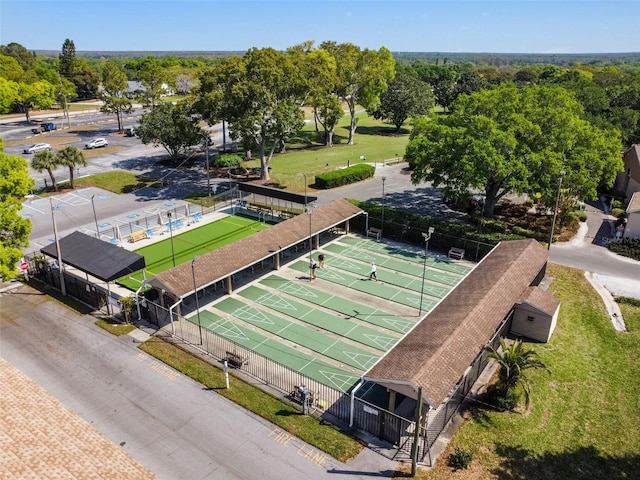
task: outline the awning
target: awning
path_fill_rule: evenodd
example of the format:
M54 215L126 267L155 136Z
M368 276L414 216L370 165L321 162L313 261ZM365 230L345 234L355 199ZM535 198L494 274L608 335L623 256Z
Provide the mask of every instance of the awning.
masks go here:
M109 282L128 274L143 269L145 265L145 260L143 256L77 231L59 240L62 263L73 267L83 272L93 276L103 281ZM41 249L42 254L58 259L57 249L55 242Z

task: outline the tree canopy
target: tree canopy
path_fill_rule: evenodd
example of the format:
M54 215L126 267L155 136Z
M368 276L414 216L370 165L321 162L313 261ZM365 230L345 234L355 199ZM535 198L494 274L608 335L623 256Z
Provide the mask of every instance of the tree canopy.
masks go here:
M381 94L379 107L371 113L376 119L382 118L390 120L395 126L398 132L401 127L408 118L428 115L434 105L434 97L428 84L419 79L416 73L412 69L405 67L396 67L396 75L389 85L386 91Z
M4 141L0 137L0 278L7 280L17 277L17 263L23 255L21 251L29 245L28 238L31 231L31 222L19 214L21 207L21 199L34 188L34 183L28 174L27 162L23 157L12 155L7 155L4 150Z
M444 186L446 196L455 197L465 194L471 189L480 189L485 193L484 216L491 217L498 200L508 193L539 192L546 198L553 198L560 172L567 172L563 185L571 195L581 198L596 198L598 185L611 186L622 167L620 133L615 130L605 130L595 127L582 117L583 109L579 102L565 89L553 86L528 86L520 89L512 84L504 84L492 90L486 90L470 95L463 95L453 104L450 115L419 123L413 130L406 151L406 157L414 169L411 179L415 184L429 180L436 186Z
M192 146L200 144L204 141L204 133L198 125L199 119L193 112L191 105L184 101L175 104L169 103L161 103L152 110L141 117L139 124L136 128L136 134L145 145L150 143L163 146L174 162Z
M305 80L299 67L292 59L291 55L270 48L249 50L243 57L234 57L223 60L203 73L200 80L201 85L198 94L198 110L210 124L224 119L229 123L232 137L242 139L250 148L257 147L261 163L261 179L269 180L269 164L274 153L288 135L299 130L304 124L304 117L301 106L307 92Z

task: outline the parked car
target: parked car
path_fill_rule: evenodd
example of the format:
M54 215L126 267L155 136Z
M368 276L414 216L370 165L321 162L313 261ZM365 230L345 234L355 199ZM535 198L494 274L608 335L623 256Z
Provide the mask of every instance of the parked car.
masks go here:
M108 145L108 141L104 138L97 138L92 140L85 144L85 148L88 149L92 149L102 147L107 147Z
M47 143L36 143L27 147L22 151L26 154L28 154L35 153L39 151L50 151L51 149L51 145Z
M132 128L126 128L124 131L125 136L130 137L134 137L135 135L135 127L130 127Z

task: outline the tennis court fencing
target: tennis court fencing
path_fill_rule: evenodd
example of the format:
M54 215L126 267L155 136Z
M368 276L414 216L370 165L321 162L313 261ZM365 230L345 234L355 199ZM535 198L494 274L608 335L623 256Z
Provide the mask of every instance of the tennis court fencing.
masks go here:
M207 206L188 202L183 205L165 209L134 219L120 220L116 225L103 228L99 228L99 238L110 243L121 246L137 233L144 232L144 238L151 238L155 236L167 234L171 231L178 232L183 227L198 223L207 215L229 207L236 202L237 188L217 194L212 206ZM89 235L96 236L96 231L86 228L84 232Z
M416 422L368 402L348 392L344 392L321 383L269 358L250 350L199 325L149 300L144 300L143 316L157 326L174 341L185 343L198 350L222 367L226 359L229 370L241 376L248 376L262 384L263 388L271 393L284 399L291 399L296 386L305 385L314 395L318 415L330 422L356 434L365 432L369 442L369 447L396 461L411 461L411 453L415 438ZM473 387L488 362L488 352L483 351L469 368L461 381L439 408L424 411L418 437L418 460L432 465L431 449ZM488 345L497 347L500 336L508 330L511 317L507 317ZM371 435L381 442L371 441ZM406 399L415 405L414 400Z

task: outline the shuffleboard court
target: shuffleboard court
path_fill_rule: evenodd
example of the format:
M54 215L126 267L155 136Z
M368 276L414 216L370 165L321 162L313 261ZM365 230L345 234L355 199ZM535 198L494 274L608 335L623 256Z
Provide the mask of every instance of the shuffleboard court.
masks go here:
M343 236L337 241L361 249L368 250L386 256L394 256L411 262L424 264L424 253L421 251L416 251L370 240L361 239L351 236ZM443 261L432 257L427 259L427 267L458 274L465 276L473 268L467 265L448 261Z
M368 351L338 339L322 334L316 330L293 322L284 318L246 304L234 298L226 298L215 305L216 309L228 314L258 328L344 364L354 367L363 372L369 369L379 359L380 355L375 355Z
M338 256L330 256L326 263L330 266L362 275L369 275L370 263L374 262L386 272L391 272L395 275L385 277L385 282L418 292L422 290L422 276L429 281L424 287L424 293L437 298L442 298L449 292L450 288L432 284L433 282L453 286L457 284L462 278L442 272L424 268L417 264L397 260L391 257L386 257L361 250L336 244L326 245L325 250ZM358 260L354 262L349 259Z
M350 372L344 368L335 367L319 360L310 355L271 339L239 324L230 317L222 317L210 311L206 310L200 314L201 326L221 336L230 340L246 349L272 359L323 384L328 385L342 392L346 392L359 380L359 375ZM195 317L190 317L190 322L195 323Z
M327 293L318 289L314 289L307 284L303 284L285 279L276 275L271 275L259 282L271 288L322 307L338 312L348 318L354 318L364 322L382 327L401 334L406 334L416 323L402 317L356 302L344 297Z
M331 314L318 310L289 298L268 291L255 286L250 286L237 293L238 295L283 314L293 317L302 322L318 327L322 329L376 349L382 352L390 350L399 340L399 336L393 335L389 332L383 332Z
M336 268L329 268L317 269L316 274L318 279L324 280L355 290L371 295L374 295L392 302L412 307L418 309L421 302L421 294L401 288L391 284L387 284L385 275L392 276L396 274L389 272L382 272L378 268L378 277L379 281L369 281L368 278L369 273L368 266L364 264L354 264L354 275L344 270L340 270ZM431 310L438 302L430 298L422 298L422 305L424 310ZM301 272L308 272L309 267L307 262L297 262L289 267ZM359 272L363 276L356 276Z
M173 254L176 266L190 261L197 255L203 255L217 249L265 229L270 226L257 220L239 216L229 216L183 233L173 232ZM145 257L145 276L142 271L134 272L117 280L117 283L134 291L139 288L142 283L144 276L151 277L173 267L171 236L162 240L134 251Z

